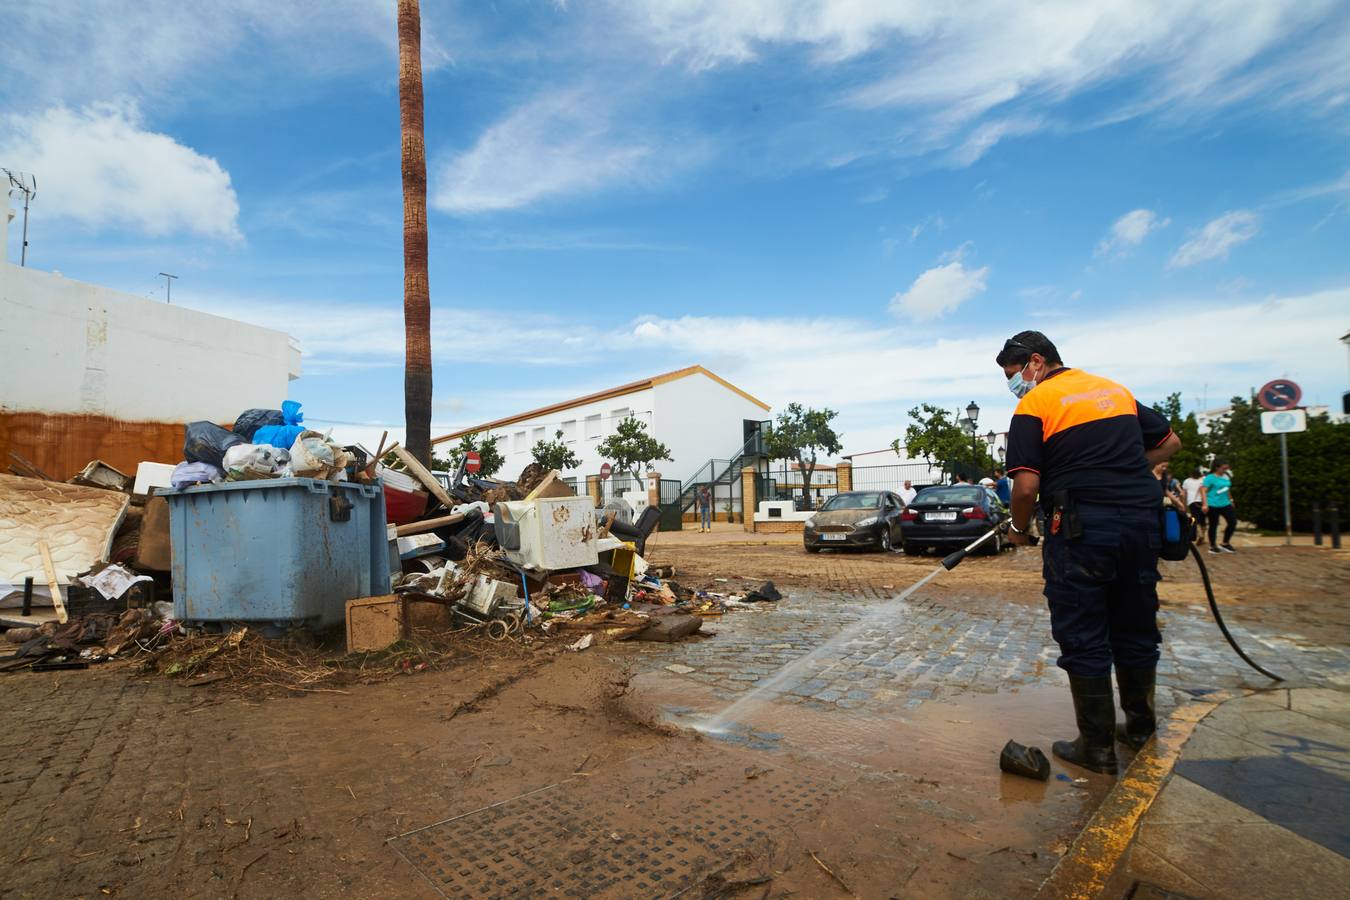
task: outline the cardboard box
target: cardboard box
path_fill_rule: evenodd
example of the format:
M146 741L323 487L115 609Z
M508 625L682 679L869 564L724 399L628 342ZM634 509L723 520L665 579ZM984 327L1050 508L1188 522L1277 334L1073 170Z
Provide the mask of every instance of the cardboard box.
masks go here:
M348 653L381 650L403 638L406 633L407 610L403 598L393 595L353 599L346 603L346 625L347 649Z
M146 570L167 572L171 570L172 564L169 521L170 515L167 501L162 497L151 496L146 502L141 522L135 567Z

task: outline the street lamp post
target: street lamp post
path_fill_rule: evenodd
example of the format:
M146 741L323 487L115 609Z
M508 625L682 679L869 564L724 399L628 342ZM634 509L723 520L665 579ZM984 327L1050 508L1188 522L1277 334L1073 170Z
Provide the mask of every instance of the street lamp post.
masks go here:
M966 408L966 416L965 425L967 432L971 435L973 464L977 473L979 469L979 463L977 437L977 425L980 408L973 399Z

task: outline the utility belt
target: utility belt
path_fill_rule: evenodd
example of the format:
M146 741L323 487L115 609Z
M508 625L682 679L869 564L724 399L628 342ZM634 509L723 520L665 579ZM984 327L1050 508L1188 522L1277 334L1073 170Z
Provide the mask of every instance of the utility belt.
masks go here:
M1160 544L1159 554L1162 559L1174 561L1185 559L1189 550L1192 530L1190 518L1185 511L1164 500L1161 506L1158 521ZM1069 490L1060 490L1041 497L1041 505L1047 517L1046 528L1048 534L1071 541L1083 538L1084 526L1075 499Z
M1041 504L1046 516L1046 528L1049 535L1061 536L1069 540L1079 540L1083 535L1083 527L1076 503L1068 490L1059 490L1047 495L1042 495Z

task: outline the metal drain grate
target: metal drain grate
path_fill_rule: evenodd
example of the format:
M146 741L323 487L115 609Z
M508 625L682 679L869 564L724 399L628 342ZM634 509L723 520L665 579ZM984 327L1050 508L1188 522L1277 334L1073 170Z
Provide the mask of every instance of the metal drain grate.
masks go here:
M738 849L767 849L777 830L814 812L831 795L829 789L782 769L750 779L738 775L642 788L618 779L565 782L554 788L391 839L390 844L447 897L504 898L546 894L567 897L622 896L669 896L689 887L735 858ZM638 829L616 827L615 822L633 819L635 811L646 823Z

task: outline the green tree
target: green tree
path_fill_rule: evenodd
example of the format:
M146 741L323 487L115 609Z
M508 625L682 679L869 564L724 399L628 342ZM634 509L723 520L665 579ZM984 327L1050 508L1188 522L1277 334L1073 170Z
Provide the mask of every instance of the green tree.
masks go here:
M835 454L841 450L841 440L830 424L838 412L828 409L815 410L794 402L787 405L768 430L765 441L767 453L772 459L790 459L796 461L803 477L803 493L808 509L812 505L811 484L820 453Z
M448 451L448 469L452 472L456 470L467 453L477 451L480 458L480 468L475 477L490 478L500 470L505 461L499 449L497 440L489 431L480 439L477 433L472 433L462 436L458 444Z
M904 438L893 441L892 448L899 454L921 457L931 466L936 466L943 472L944 481L949 473L969 474L973 479L991 471L995 464L983 442L971 436L955 419L955 415L943 408L925 403L908 411L908 415L912 422L906 429Z
M1227 415L1211 423L1206 445L1210 463L1216 459L1224 459L1236 465L1236 459L1245 449L1268 442L1272 438L1261 433L1260 418L1261 409L1248 399L1233 397L1231 410Z
M546 471L555 469L561 471L577 468L581 464L581 460L563 440L564 432L557 429L554 442L541 440L534 445L531 451L534 462Z
M617 470L631 474L635 480L642 481L642 471L650 464L658 460L673 461L668 448L648 434L644 423L630 415L618 424L614 433L599 444L597 449L601 457L611 462Z
M1170 468L1173 476L1182 479L1188 477L1193 471L1204 468L1207 461L1205 436L1200 433L1195 414L1190 412L1183 416L1181 408L1181 393L1172 393L1164 402L1153 404L1153 409L1168 419L1171 429L1182 442L1182 448L1170 459Z
M1212 426L1209 446L1214 460L1225 459L1233 465L1233 495L1236 512L1240 519L1270 530L1283 530L1283 490L1279 436L1260 431L1260 408L1248 400L1234 398L1232 412ZM1310 530L1313 504L1320 505L1323 511L1335 503L1342 511L1350 508L1350 426L1334 424L1327 416L1308 416L1307 431L1287 435L1291 511L1294 528Z

